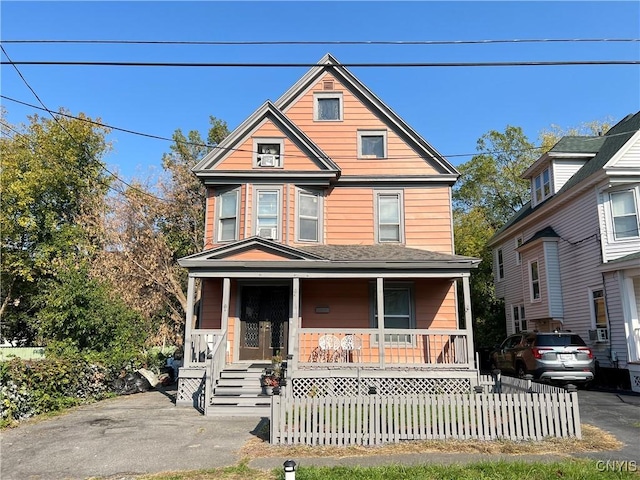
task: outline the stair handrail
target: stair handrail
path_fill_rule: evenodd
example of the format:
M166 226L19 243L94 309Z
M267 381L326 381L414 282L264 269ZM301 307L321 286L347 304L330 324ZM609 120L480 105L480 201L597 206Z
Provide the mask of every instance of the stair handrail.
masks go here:
M211 400L213 395L213 390L214 384L220 377L222 371L226 365L227 343L227 332L225 328L220 335L216 335L216 340L213 347L209 362L207 362L205 373L205 398L204 413L207 414L207 411L211 404Z

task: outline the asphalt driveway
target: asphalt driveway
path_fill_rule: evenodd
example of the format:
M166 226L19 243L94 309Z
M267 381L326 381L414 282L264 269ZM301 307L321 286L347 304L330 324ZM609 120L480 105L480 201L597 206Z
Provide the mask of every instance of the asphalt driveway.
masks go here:
M205 417L192 408L175 407L173 400L174 390L155 390L150 392L121 397L78 408L58 417L26 423L16 428L1 432L0 473L1 480L50 480L101 477L124 480L135 475L178 470L205 469L234 465L241 460L239 449L260 431L265 419L258 417ZM582 422L597 426L612 433L626 445L622 450L578 455L595 459L635 461L640 465L640 396L605 392L579 391ZM336 465L376 465L393 463L414 464L427 462L444 464L487 461L486 455L468 455L439 453L347 458L315 458L295 459L299 464ZM279 468L285 458L263 458L250 461L249 466L257 468ZM517 460L553 461L561 457L547 456L516 456ZM510 458L501 455L490 458L494 460Z

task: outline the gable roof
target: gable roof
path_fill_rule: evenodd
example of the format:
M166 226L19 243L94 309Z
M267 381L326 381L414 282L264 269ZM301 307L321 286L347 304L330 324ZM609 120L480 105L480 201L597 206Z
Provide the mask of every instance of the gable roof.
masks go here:
M276 106L284 112L313 84L328 71L339 80L371 110L383 119L392 127L397 134L417 151L425 160L430 162L440 174L454 176L454 180L459 176L459 172L433 147L405 122L388 106L361 82L333 56L328 53L304 75L275 102Z
M640 111L635 114L629 114L602 136L587 136L583 137L569 136L561 138L549 152L576 153L594 153L595 155L584 164L562 187L558 192L533 208L530 201L526 204L507 221L493 236L489 241L489 245L493 244L500 235L532 214L560 198L568 191L594 175L603 172L603 168L614 156L640 129Z
M245 171L240 172L216 171L215 167L251 136L251 132L263 122L269 120L277 127L309 157L318 166L318 171L305 171L303 176L324 176L330 178L338 178L340 173L340 168L332 159L270 101L267 101L253 113L199 162L192 170L197 176L209 183L205 180L220 180L224 178L240 176L246 177L258 176L262 179L271 176L275 177L291 175L291 171L262 171L257 172Z

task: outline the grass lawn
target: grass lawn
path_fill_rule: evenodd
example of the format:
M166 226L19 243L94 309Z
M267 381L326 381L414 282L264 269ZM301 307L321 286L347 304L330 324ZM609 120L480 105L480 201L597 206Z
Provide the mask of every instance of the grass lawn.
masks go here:
M538 480L561 479L583 480L614 479L640 479L640 473L621 471L600 471L604 468L595 461L589 460L568 459L563 461L551 463L535 463L516 461L483 462L466 465L417 465L411 466L395 465L372 467L347 467L343 466L329 467L300 467L296 473L296 480L459 480ZM251 469L244 463L234 467L204 471L178 472L136 477L142 480L240 480L246 479L265 480L284 480L284 474L282 469L270 471Z

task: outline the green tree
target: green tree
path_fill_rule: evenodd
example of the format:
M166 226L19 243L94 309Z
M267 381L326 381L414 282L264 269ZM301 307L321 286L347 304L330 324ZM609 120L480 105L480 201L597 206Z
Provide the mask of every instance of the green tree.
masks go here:
M2 320L2 336L9 339L30 342L35 332L28 323L36 308L32 301L42 281L55 276L68 257L87 255L95 250L96 244L84 219L92 218L100 209L110 181L103 168L102 159L109 147L105 140L108 129L96 126L84 114L80 114L78 119L61 116L56 121L35 115L28 118L28 125L13 126L3 118L1 122L0 151L2 162L0 209L0 234L2 239L1 280L2 287L0 309Z

